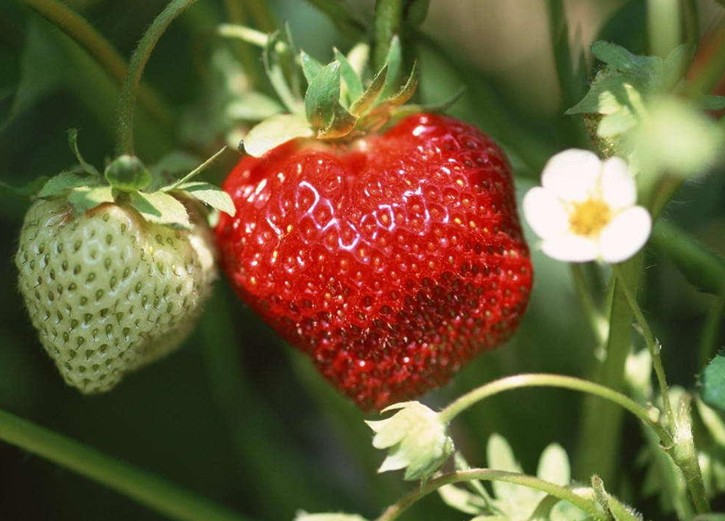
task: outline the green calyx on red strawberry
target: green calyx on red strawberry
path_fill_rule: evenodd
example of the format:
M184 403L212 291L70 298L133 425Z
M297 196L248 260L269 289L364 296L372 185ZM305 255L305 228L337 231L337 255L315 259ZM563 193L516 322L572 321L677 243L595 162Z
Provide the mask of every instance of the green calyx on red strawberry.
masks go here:
M237 208L236 216L221 215L215 231L222 265L238 295L288 342L307 354L326 379L364 409L380 408L411 398L443 384L474 356L503 342L512 335L526 309L532 282L532 267L517 215L511 168L501 149L478 129L455 119L400 107L411 96L415 81L409 78L401 87L387 76L401 65L393 59L366 83L351 74L357 68L337 52L335 61L325 67L303 54L299 57L309 84L303 103L298 102L279 74L270 77L292 114L274 116L251 130L243 145L250 154L241 159L223 184ZM264 60L271 73L274 69L268 55ZM395 41L390 56L400 55ZM400 120L394 112L410 114Z
M216 253L201 202L233 215L234 208L227 194L210 184L188 181L191 176L154 190L154 176L136 157L123 155L112 161L102 174L79 154L73 131L69 140L79 162L77 167L49 179L40 190L25 216L15 260L19 272L18 285L41 342L67 383L88 394L110 390L128 373L157 359L178 348L192 330L216 276L215 261Z

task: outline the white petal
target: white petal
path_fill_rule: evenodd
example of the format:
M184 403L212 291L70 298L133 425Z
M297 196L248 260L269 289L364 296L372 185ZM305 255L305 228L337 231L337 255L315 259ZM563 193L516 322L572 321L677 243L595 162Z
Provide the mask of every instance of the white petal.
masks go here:
M589 238L578 235L569 233L556 237L547 239L542 242L541 249L547 255L555 259L567 262L586 262L591 261L599 257L599 248L597 242Z
M604 162L602 168L602 174L600 182L601 194L604 201L615 211L633 206L636 202L636 186L634 178L631 174L628 165L623 159L616 157L612 157Z
M568 215L560 201L553 193L543 188L535 187L527 192L523 200L523 210L526 219L535 233L540 237L545 239L549 237L560 235L568 230Z
M601 162L595 153L586 150L570 149L555 155L548 162L544 168L542 175L542 185L545 189L553 191L558 197L565 201L581 201L587 199L597 189L601 172Z
M642 248L648 239L651 229L651 218L647 210L639 206L635 206L624 211L615 216L612 220L602 231L600 235L600 243L601 257L605 262L614 263L623 261L632 256Z

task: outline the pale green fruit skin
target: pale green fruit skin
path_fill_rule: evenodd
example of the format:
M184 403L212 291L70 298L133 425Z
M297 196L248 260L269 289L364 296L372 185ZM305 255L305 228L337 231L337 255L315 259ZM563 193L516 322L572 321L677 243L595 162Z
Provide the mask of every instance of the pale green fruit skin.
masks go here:
M28 211L22 228L15 260L19 273L19 288L42 344L55 363L66 382L84 393L96 393L110 390L128 373L177 349L193 329L216 276L214 250L210 232L197 212L190 212L197 225L190 231L145 222L135 210L114 204L104 204L80 215L75 215L65 199L37 200Z

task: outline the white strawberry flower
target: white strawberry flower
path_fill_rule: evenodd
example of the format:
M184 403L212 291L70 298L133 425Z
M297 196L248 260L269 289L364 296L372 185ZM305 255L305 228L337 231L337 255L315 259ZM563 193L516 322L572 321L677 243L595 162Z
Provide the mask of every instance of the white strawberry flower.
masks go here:
M546 255L558 260L570 262L583 262L598 260L610 263L618 263L631 257L643 247L650 234L652 223L650 215L646 209L636 205L636 184L627 164L622 158L614 157L602 161L591 151L571 149L555 155L547 163L542 174L542 186L531 189L524 198L523 205L524 214L534 232L542 239L541 248Z

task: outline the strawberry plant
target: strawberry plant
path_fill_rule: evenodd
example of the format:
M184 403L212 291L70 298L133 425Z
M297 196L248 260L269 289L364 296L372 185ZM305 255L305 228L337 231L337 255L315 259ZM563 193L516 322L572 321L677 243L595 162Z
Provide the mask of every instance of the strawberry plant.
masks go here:
M721 521L725 516L725 266L723 246L725 15L721 2L662 0L583 3L408 0L182 0L110 2L102 0L14 0L0 4L0 229L7 245L0 289L0 519L392 521L396 519L498 521Z

